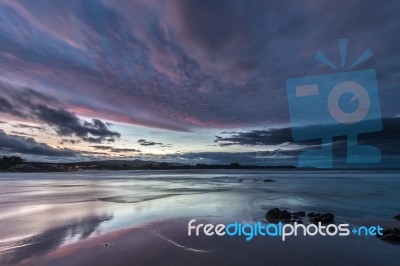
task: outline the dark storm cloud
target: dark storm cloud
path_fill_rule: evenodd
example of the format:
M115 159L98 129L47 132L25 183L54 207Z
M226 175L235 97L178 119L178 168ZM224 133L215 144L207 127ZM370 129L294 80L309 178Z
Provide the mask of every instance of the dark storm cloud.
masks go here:
M110 146L94 145L90 147L97 149L95 150L105 150L116 153L123 153L132 152L136 152L140 153L141 151L140 149L124 148L118 148Z
M82 140L87 142L94 143L101 143L105 142L109 143L111 142L115 142L115 139L113 138L105 138L105 139L97 137L83 137Z
M75 144L81 143L80 142L80 140L74 139L60 139L62 140L58 143L62 145L66 143Z
M140 153L141 151L137 149L121 148L114 148L110 149L111 152L118 153L122 153L135 152Z
M157 145L161 147L172 147L172 145L170 144L159 143L159 142L150 141L143 139L139 139L137 142L142 146L153 146Z
M88 142L99 143L106 141L114 141L115 138L119 138L120 134L109 129L109 125L98 119L93 119L90 121L80 119L73 113L63 108L61 103L55 98L40 92L35 91L29 88L21 88L4 83L0 85L0 92L8 99L3 98L5 104L0 110L0 112L27 119L31 119L36 122L44 123L52 127L59 136L74 136ZM40 129L40 127L31 126L23 124L18 124L13 127L36 129Z
M273 128L275 129L263 130L256 130L245 132L237 132L227 137L217 136L214 142L219 143L220 146L243 145L247 145L251 146L256 145L277 145L285 143L292 142L292 137L291 128ZM224 134L229 134L228 132Z
M20 117L25 117L24 114L23 114L16 108L6 99L0 96L0 112L7 113Z
M94 146L90 146L96 149L97 150L109 150L113 148L112 146L106 146L96 145L92 145Z
M196 127L228 128L267 125L289 121L287 106L285 82L288 78L331 73L336 72L314 60L315 53L321 49L334 63L340 62L336 39L341 38L350 38L347 62L351 63L368 47L375 53L374 57L361 65L358 69L377 69L383 113L386 118L399 114L397 103L399 71L400 24L398 20L399 1L392 0L384 2L375 0L324 1L312 0L303 1L173 0L168 2L155 0L145 1L106 1L44 1L39 3L31 1L3 1L0 5L0 38L2 45L0 65L1 75L8 79L19 77L26 84L37 82L50 91L60 95L70 109L82 107L88 113L96 112L111 120L173 130L189 131ZM1 105L18 114L20 110L7 105L7 99L0 98Z
M278 158L283 158L286 156L298 155L302 151L315 148L317 150L320 146L320 139L311 140L307 141L295 142L292 137L291 128L274 128L276 129L260 130L256 130L244 132L236 132L226 137L217 136L214 142L216 142L221 146L243 145L246 146L274 146L284 148L282 149L274 149L273 154ZM383 161L400 160L400 140L397 133L400 132L400 118L384 118L382 121L383 127L381 131L359 134L358 137L358 144L373 145L380 149L383 157ZM345 156L347 141L345 136L339 136L334 138L334 144L333 148L338 151L339 155ZM335 132L335 128L333 127L331 132Z
M226 132L222 132L228 136L224 137L220 136L216 136L215 142L221 146L240 145L246 145L250 146L261 145L272 146L286 144L302 143L303 144L315 144L317 140L315 141L311 140L309 141L295 142L292 137L292 128L288 127L282 128L275 128L263 130L256 130L230 133ZM382 121L383 127L381 131L359 134L359 139L360 143L371 143L371 145L377 145L398 147L393 152L400 152L400 140L398 137L398 133L400 129L400 118L384 118ZM331 132L335 132L335 126L327 126L332 128ZM326 126L319 126L315 128L320 131L320 127L328 127Z
M107 139L107 138L120 137L119 133L111 131L105 123L100 120L96 119L92 119L92 121L88 121L79 119L76 115L64 109L54 109L43 105L39 105L35 111L38 119L51 126L53 126L58 135L63 136L75 136L89 142L101 142ZM93 136L94 141L89 141L89 136Z
M152 155L152 158L168 161L194 164L198 163L203 164L228 164L236 162L246 165L297 165L298 156L301 152L313 149L321 149L320 139L298 142L296 142L292 139L291 128L284 127L261 130L243 131L226 131L221 133L221 136L216 136L215 142L219 145L224 146L258 146L260 150L255 152L180 152L160 156ZM382 160L380 164L370 166L377 167L397 167L400 159L400 141L397 134L400 130L400 118L386 118L382 120L383 126L382 130L377 132L367 133L358 135L358 143L362 145L371 145L379 148L382 154ZM340 136L333 139L333 162L335 167L355 167L353 165L346 163L346 157L347 141L345 136ZM263 146L268 146L268 150L261 150Z
M396 155L400 157L400 140L399 136L400 128L400 117L395 118L389 118L383 119L383 127L382 131L362 134L359 137L359 142L362 144L366 144L373 145L379 148L384 155Z
M55 149L44 143L40 143L36 142L33 138L14 135L7 135L4 131L0 130L0 151L5 151L9 153L17 153L34 155L53 156L75 156L79 154L78 152L68 149Z

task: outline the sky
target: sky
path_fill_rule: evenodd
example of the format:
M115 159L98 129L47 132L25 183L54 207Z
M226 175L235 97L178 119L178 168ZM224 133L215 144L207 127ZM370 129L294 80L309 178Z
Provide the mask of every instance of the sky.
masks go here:
M0 155L19 155L30 161L74 161L108 159L136 159L198 163L232 163L267 165L295 165L300 152L320 146L320 139L294 142L290 127L305 126L291 124L285 80L293 78L333 74L350 69L334 69L314 59L319 50L336 66L342 65L337 39L348 39L346 62L351 65L368 48L374 55L351 70L375 69L378 84L383 130L360 135L361 142L377 146L382 151L382 162L386 165L399 165L400 144L398 139L400 112L399 102L400 60L400 33L399 1L350 0L346 1L308 1L162 0L37 0L33 1L0 0ZM334 142L340 156L345 146L346 139L340 138Z

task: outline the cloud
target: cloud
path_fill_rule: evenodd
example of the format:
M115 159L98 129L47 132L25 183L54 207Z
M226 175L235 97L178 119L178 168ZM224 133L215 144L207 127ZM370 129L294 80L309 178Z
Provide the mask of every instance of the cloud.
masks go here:
M13 125L13 127L18 128L28 129L32 129L33 131L33 129L40 130L41 128L42 127L28 125L19 123L20 124Z
M292 139L292 128L288 127L284 127L282 128L274 128L262 130L255 130L239 132L223 132L224 134L230 136L216 136L214 142L222 146L244 145L245 146L274 146L295 144L298 143L302 145L308 145L306 146L316 145L321 141L319 139L297 142ZM361 144L367 144L380 146L388 152L390 151L389 147L391 147L391 152L393 153L400 152L400 141L397 136L396 132L400 129L400 118L395 117L391 118L386 118L382 119L383 127L381 131L359 134L358 139ZM315 130L319 130L323 127L331 127L331 132L335 132L335 125L323 125L311 128ZM340 142L345 144L345 141Z
M63 105L56 98L34 90L0 83L0 92L8 99L0 98L0 102L3 101L4 105L1 107L0 112L6 113L18 117L32 120L38 122L44 123L52 127L59 136L74 136L87 142L100 143L104 141L113 142L115 138L119 138L120 134L109 129L110 125L98 119L93 119L89 121L78 118L77 115L63 108L57 106ZM14 127L36 129L41 128L22 124L18 124Z
M0 112L7 113L20 117L26 117L20 111L15 108L14 107L8 100L0 96Z
M164 145L161 143L157 143L152 141L148 141L144 139L139 139L137 142L142 146L149 146L160 145Z
M292 142L292 137L291 128L286 127L282 128L275 128L264 130L255 130L243 132L233 132L230 136L224 137L220 136L216 136L215 143L219 143L220 146L245 145L253 146L256 145L277 145ZM231 133L225 133L226 135Z
M190 131L197 127L218 128L252 127L288 122L289 118L286 96L285 81L289 78L333 73L330 69L315 61L314 54L321 49L336 63L340 62L336 39L351 37L348 50L348 63L352 62L368 47L376 54L359 69L375 68L378 74L383 114L388 117L398 114L396 96L399 77L399 56L397 50L400 44L398 16L396 12L400 7L400 2L392 0L386 5L377 4L376 0L328 1L311 0L293 3L288 1L223 1L173 0L167 4L162 1L107 1L69 1L43 5L14 1L3 1L0 5L1 28L0 35L2 46L0 65L4 79L16 80L24 84L37 84L65 103L67 110L79 110L79 116L97 113L110 120L171 130ZM9 102L4 97L0 99L2 107L18 113L18 108L7 108Z
M349 38L346 63L348 67L366 48L371 48L375 56L353 70L376 69L383 117L398 116L398 82L400 78L400 56L398 52L400 41L398 17L400 1L390 0L386 6L375 0L323 1L316 0L298 1L252 1L228 0L214 1L192 0L146 0L129 1L119 0L89 1L70 0L44 4L31 1L0 1L0 111L6 117L13 116L22 121L50 125L61 138L79 140L98 144L115 142L120 136L105 120L177 131L195 132L199 129L229 131L217 136L214 145L275 146L297 149L318 145L318 140L299 144L292 141L288 125L290 121L285 83L290 78L332 74L337 72L314 60L315 52L322 51L335 64L340 65L340 56L336 40L340 38ZM390 126L386 122L383 133L360 135L360 141L380 144L385 152L395 155L397 142L385 128ZM156 147L170 145L144 139L139 145ZM256 131L251 128L270 128ZM97 118L92 120L83 117Z
M58 143L62 145L66 143L75 144L81 143L80 142L80 140L74 139L60 139L62 140Z
M109 151L117 153L122 153L135 152L139 153L142 151L138 149L121 148L120 148L113 148Z
M27 136L29 137L33 137L36 135L29 134L24 132L18 131L10 131L10 133L17 135Z
M383 155L392 156L397 156L400 160L400 140L398 136L398 132L400 132L400 117L394 117L392 118L386 118L382 120L383 127L381 131L361 134L358 138L360 144L364 144L371 145L378 147L381 151Z
M153 146L158 145L162 147L172 147L172 145L171 144L167 144L151 141L150 141L143 139L139 139L137 142L142 146Z
M194 152L170 154L162 156L162 158L157 158L157 156L153 155L153 159L159 159L164 161L185 163L190 164L228 164L237 162L244 165L266 165L264 166L273 165L297 165L297 156L300 152L296 150L282 150L276 149L271 151L240 152Z
M100 143L105 140L109 141L115 137L119 138L120 134L116 132L111 131L105 123L100 120L96 119L92 119L92 121L88 121L79 119L76 115L64 109L56 109L50 108L44 105L38 105L36 111L36 115L38 119L49 125L53 127L58 135L63 136L75 136L85 141L90 142Z
M302 151L310 149L316 149L320 148L321 140L319 139L297 142L294 141L291 134L291 128L286 127L282 128L275 128L264 130L256 130L241 132L233 132L228 136L216 136L215 142L222 146L231 146L235 145L244 146L271 146L275 147L272 153L277 158L282 158L286 156L298 155ZM369 145L376 146L381 151L383 163L394 162L400 158L400 141L397 134L400 130L400 118L396 117L391 118L386 118L382 119L383 127L381 131L358 134L358 143L362 145ZM337 151L335 155L346 156L346 151L347 143L346 136L339 136L334 138L333 142L334 144L333 148ZM335 133L335 128L333 125L331 131Z
M35 155L50 156L61 156L59 157L68 156L76 156L80 154L79 152L68 149L57 149L50 146L44 143L40 143L36 142L33 138L29 137L25 137L14 135L8 135L2 130L0 130L0 150L4 152L11 153L15 153Z
M110 146L92 145L94 146L89 146L96 149L97 150L107 150L114 153L128 153L132 152L139 153L142 151L140 149L126 148L117 148Z

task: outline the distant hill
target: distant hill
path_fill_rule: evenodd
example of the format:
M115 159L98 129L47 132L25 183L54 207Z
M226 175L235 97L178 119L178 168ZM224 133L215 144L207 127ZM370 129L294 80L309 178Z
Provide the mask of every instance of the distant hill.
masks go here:
M296 167L290 165L288 166L268 166L246 165L242 165L238 163L224 164L200 164L192 165L173 162L163 162L139 160L140 159L132 160L107 160L95 161L73 162L60 163L42 162L27 162L18 157L4 157L0 161L0 171L23 172L63 172L87 170L173 170L196 169L296 169Z

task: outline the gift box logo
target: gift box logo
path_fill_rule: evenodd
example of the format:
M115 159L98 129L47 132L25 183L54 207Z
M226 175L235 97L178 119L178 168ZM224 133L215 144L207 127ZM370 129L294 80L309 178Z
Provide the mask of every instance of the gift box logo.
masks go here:
M295 141L300 141L321 139L321 149L307 150L300 154L298 161L298 167L308 167L329 168L333 167L332 140L334 136L347 136L347 163L351 164L358 163L379 163L381 159L381 153L376 147L368 145L359 145L357 139L360 133L380 131L382 127L378 90L375 70L371 69L356 71L351 71L352 68L360 64L373 55L369 48L349 67L350 71L325 75L296 78L287 80L286 84L292 128L292 136ZM340 39L339 44L342 67L345 70L347 43L347 39ZM314 58L336 70L339 68L319 51Z

